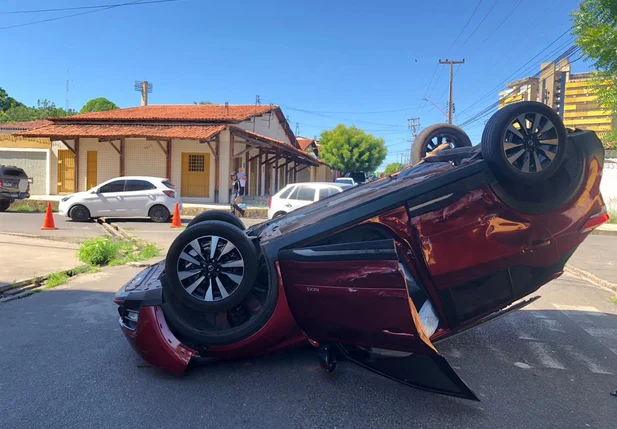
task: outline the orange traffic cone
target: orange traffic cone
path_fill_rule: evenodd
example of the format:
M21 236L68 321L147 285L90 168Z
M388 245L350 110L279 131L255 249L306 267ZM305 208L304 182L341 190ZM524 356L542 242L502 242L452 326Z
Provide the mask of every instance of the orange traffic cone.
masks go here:
M171 225L171 228L181 228L182 226L179 209L179 205L177 202L175 205L174 212Z
M52 207L51 202L48 202L46 213L43 225L40 230L56 230L52 212Z

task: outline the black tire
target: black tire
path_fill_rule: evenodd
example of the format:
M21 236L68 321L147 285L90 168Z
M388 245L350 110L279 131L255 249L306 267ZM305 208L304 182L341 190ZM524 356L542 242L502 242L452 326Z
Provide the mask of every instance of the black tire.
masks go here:
M168 209L164 206L160 205L154 205L149 211L149 216L152 221L156 223L162 223L167 222L170 218L170 213Z
M9 207L11 203L12 202L8 199L0 199L0 212L2 212L6 211Z
M413 166L425 158L427 154L433 150L441 143L445 143L449 142L451 148L467 147L471 147L472 143L469 137L461 128L451 124L437 124L423 130L414 140L411 151L411 159Z
M207 221L198 223L182 232L174 241L170 247L166 259L166 272L169 281L164 285L169 295L188 307L198 311L207 312L219 312L226 311L239 305L251 291L258 274L258 258L256 250L252 242L243 231L227 222L217 221ZM232 276L225 274L231 269L222 265L230 262L220 263L221 256L236 257L235 263L240 261L240 267L234 265ZM222 240L232 244L235 248L225 255L221 253L226 249L217 250L222 246ZM211 259L210 252L214 239L210 237L217 237L217 245L214 252L215 257ZM195 239L201 247L199 256L192 246ZM181 256L187 247L191 248L185 253L195 262L190 262ZM185 275L186 284L182 283L178 273ZM214 297L215 292L219 292L220 298ZM221 292L221 283L226 296ZM208 251L203 246L209 244ZM185 290L195 285L191 291ZM203 292L203 298L199 297Z
M231 224L244 231L246 228L242 221L238 217L233 214L229 212L218 210L210 210L201 213L194 218L188 225L188 229L189 228L198 223L206 221L213 221L211 220L226 222Z
M483 155L496 177L527 185L540 184L554 175L562 165L566 153L567 133L560 116L551 108L544 104L530 101L511 104L500 110L491 117L484 128L481 145Z
M273 219L275 219L283 216L287 214L287 212L281 211L278 212L273 215Z
M69 214L72 221L77 222L85 222L90 220L91 215L89 211L85 206L81 205L74 205L76 206L72 207Z

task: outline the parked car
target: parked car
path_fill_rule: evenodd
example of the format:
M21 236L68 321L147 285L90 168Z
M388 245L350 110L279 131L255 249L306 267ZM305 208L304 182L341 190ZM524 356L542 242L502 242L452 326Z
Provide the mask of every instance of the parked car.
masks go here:
M567 130L554 110L536 102L523 102L503 107L488 121L479 147L435 148L420 163L397 174L333 196L245 230L241 220L228 213L206 212L196 217L171 245L165 260L146 269L116 293L121 329L136 351L151 364L180 375L190 363L206 359L257 356L309 342L316 348L320 365L329 372L335 369L337 355L378 374L424 390L474 400L479 400L438 351L434 344L536 301L537 296L521 300L563 273L565 263L591 232L609 218L599 190L605 154L599 138L591 131Z
M140 217L145 216L149 217L155 222L164 222L168 221L176 203L179 203L178 195L174 185L168 179L142 176L133 177L119 177L104 182L88 191L76 193L65 197L60 200L59 209L59 215L70 217L73 221L80 222L99 217Z
M25 199L30 197L30 183L27 175L24 170L15 166L0 165L0 212L6 211L14 200L21 199Z
M292 211L341 192L343 191L342 187L331 183L307 182L308 183L289 184L272 197L270 199L268 205L268 219L279 217Z
M368 173L364 172L349 172L344 174L345 179L346 178L351 178L355 181L354 182L360 185L364 184L369 181L369 177Z
M358 185L354 180L353 178L347 177L343 177L335 179L334 183L344 189L348 189L354 187Z

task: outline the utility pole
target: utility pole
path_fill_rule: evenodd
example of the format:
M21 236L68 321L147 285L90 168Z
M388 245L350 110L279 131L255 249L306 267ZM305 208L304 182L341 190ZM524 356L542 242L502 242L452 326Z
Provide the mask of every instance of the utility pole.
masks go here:
M438 63L443 65L448 64L450 65L450 73L449 90L448 113L448 123L450 124L452 123L453 105L453 80L454 74L453 72L455 64L464 64L466 60L456 61L448 60L442 61L441 58Z
M410 149L409 161L408 164L411 165L411 154L414 141L417 135L417 132L420 127L420 119L421 118L418 117L414 118L408 118L408 127L411 132L412 136Z

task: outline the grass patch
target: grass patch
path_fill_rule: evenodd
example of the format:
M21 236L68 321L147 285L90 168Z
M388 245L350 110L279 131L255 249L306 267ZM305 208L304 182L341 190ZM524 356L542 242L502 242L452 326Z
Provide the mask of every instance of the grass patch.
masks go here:
M12 204L9 207L7 211L11 212L30 213L42 213L46 212L47 206L48 201L38 200L33 200L25 199L23 200L17 200ZM52 211L57 213L58 209L58 202L52 202Z
M617 296L615 296L611 298L611 302L616 305L617 305Z
M51 274L50 274L47 280L46 284L44 288L47 289L53 288L60 285L64 284L69 280L69 276L64 272L55 272Z
M156 245L135 239L129 240L120 240L107 237L100 237L87 240L79 247L78 256L79 260L91 266L113 266L122 265L128 263L141 261L155 257L159 254L160 250Z

